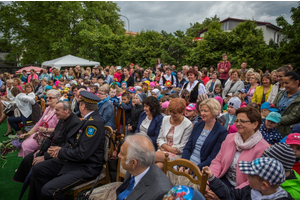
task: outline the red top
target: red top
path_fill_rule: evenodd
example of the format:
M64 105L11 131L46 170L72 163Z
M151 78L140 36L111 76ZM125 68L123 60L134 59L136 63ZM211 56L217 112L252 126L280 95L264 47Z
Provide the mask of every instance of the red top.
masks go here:
M204 85L206 85L209 80L210 80L208 76L206 76L203 78L201 77L202 82L203 80Z
M228 71L230 70L231 66L230 62L229 61L225 62L224 63L223 61L219 63L217 69L218 72L220 73L219 78L220 79L225 80L223 79L228 79L229 77ZM224 71L222 74L220 71L220 69L223 69Z
M300 161L299 161L295 163L292 169L295 170L299 175L300 171Z

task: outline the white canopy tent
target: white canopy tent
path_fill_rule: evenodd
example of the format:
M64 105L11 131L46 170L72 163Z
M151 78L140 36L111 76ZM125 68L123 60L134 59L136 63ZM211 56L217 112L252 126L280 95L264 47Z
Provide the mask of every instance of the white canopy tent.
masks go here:
M95 61L91 61L81 58L71 55L67 55L62 57L48 61L43 62L42 65L43 68L48 67L56 68L60 70L61 67L67 66L71 67L72 66L78 66L76 65L83 66L91 66L100 65L100 63Z

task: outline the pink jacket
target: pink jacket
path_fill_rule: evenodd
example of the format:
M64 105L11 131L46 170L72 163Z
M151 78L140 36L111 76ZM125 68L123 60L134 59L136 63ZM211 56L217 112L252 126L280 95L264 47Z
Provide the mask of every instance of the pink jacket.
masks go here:
M235 154L237 150L236 151L236 146L234 140L234 138L235 134L228 134L226 138L222 144L221 148L219 152L215 158L211 163L210 168L213 174L218 178L219 178L223 177L226 173L232 162ZM261 157L265 149L269 147L270 146L263 138L251 149L242 151L238 161L252 161L257 158ZM250 183L248 181L247 175L242 173L237 164L236 173L236 179L237 187L235 188L242 188Z
M27 80L29 80L26 82L30 83L31 81L32 74L31 76L31 74L29 75ZM34 74L33 77L33 79L35 79L39 80L39 78L37 74Z
M55 128L59 120L58 120L56 115L53 113L55 113L54 111L49 115L51 116L48 116L45 122L49 123L48 124L48 128ZM40 119L36 124L36 126L35 124L36 131L40 125L43 121L44 116L49 112L50 108L49 105L45 110L44 114L43 115Z
M114 77L115 78L119 79L118 80L118 82L120 82L122 74L117 72L115 72Z

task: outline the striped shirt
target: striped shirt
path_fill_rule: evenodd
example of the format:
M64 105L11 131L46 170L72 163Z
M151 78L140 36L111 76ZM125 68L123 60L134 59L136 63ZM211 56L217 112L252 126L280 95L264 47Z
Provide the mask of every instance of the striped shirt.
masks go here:
M197 165L201 164L201 154L200 156L201 149L207 137L210 133L210 131L205 129L203 129L200 135L197 140L197 141L195 145L195 147L192 154L191 155L190 160Z

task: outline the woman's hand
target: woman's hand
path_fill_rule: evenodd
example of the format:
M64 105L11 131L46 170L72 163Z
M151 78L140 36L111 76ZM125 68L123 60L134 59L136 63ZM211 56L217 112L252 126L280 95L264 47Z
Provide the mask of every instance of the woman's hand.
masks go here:
M202 172L204 175L204 173L208 175L208 178L211 178L213 175L209 167L207 166L206 166L202 168Z
M25 136L26 138L27 134L26 132L25 134L21 134L20 137L20 139L24 139Z
M170 147L168 151L172 153L177 155L180 154L180 150L175 147Z
M42 127L38 127L38 132L41 133L46 132L46 128Z

